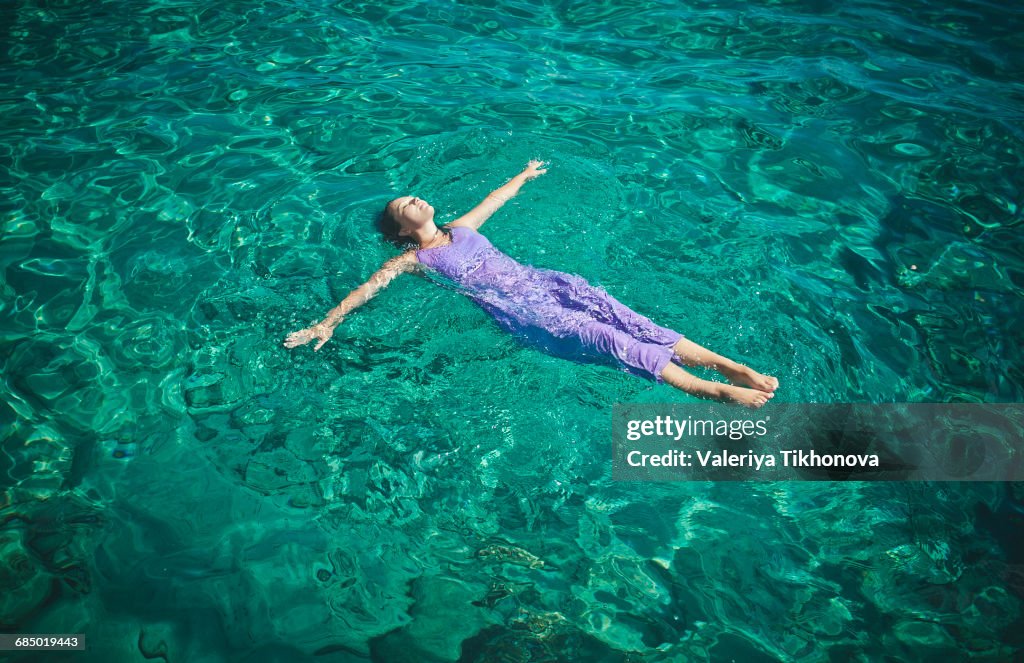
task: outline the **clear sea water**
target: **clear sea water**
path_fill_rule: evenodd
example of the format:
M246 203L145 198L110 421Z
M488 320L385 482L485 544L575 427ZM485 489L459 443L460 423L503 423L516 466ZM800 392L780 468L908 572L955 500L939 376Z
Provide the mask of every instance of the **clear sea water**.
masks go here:
M745 661L1010 660L1022 643L1024 489L1018 484L723 483L637 484L611 481L610 421L613 402L685 402L687 395L607 367L572 363L518 345L469 300L426 279L406 275L344 322L324 350L282 348L284 335L320 317L395 252L375 235L371 219L389 198L410 193L432 202L441 221L454 219L537 157L551 164L482 228L495 245L523 262L580 274L655 321L782 380L777 400L788 402L1019 402L1023 398L1021 180L1024 145L1024 11L1009 4L965 1L548 2L14 1L3 4L0 128L3 381L0 385L0 632L86 633L88 652L47 656L53 661Z

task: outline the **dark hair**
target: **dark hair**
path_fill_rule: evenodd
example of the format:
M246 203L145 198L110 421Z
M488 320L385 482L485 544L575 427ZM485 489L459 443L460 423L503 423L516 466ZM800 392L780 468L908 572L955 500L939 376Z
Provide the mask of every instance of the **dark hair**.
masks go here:
M401 249L407 248L413 242L409 237L400 235L401 227L397 220L393 217L389 209L390 201L377 217L375 223L377 230L382 233L386 241Z

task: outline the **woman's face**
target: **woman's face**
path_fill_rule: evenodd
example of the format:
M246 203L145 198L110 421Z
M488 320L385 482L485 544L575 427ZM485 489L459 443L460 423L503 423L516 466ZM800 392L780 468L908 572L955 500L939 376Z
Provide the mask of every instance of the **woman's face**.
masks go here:
M411 196L406 196L393 200L389 204L393 218L397 220L402 228L402 234L406 234L432 221L434 217L434 208L424 200Z

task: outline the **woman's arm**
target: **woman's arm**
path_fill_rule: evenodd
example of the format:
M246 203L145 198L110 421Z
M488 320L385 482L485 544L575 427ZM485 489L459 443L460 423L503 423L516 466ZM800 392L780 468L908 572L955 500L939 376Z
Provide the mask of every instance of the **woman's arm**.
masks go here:
M447 225L452 226L465 226L476 230L507 201L516 195L524 183L542 174L546 173L546 169L541 169L542 161L531 160L528 164L526 169L514 177L506 184L492 192L479 204L466 214Z
M414 252L410 251L387 261L364 283L349 293L336 307L329 311L324 320L308 328L290 333L284 343L285 347L290 348L305 344L314 339L320 339L313 350L318 351L331 337L336 326L341 323L346 315L356 308L366 303L400 274L414 269L417 264Z

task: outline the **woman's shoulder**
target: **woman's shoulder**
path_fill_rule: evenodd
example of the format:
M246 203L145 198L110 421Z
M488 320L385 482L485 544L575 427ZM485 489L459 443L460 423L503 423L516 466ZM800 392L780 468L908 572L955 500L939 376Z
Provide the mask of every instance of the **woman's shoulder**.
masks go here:
M408 271L416 267L419 262L415 249L409 249L398 255L386 260L381 269L399 271Z

